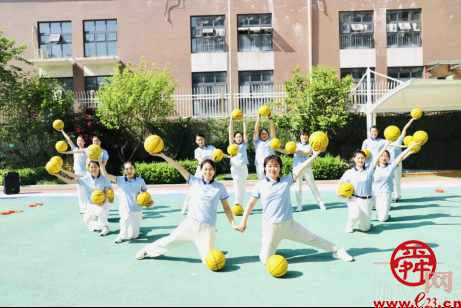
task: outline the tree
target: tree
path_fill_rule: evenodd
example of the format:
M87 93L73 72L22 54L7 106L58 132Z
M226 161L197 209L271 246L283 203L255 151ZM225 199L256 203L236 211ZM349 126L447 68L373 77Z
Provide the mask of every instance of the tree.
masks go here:
M177 81L172 77L168 69L161 71L155 63L149 70L150 64L142 59L137 69L131 68L131 63L128 63L126 68L121 72L121 64L116 68L113 76L107 79L107 82L101 85L95 96L99 102L98 113L100 115L102 123L111 129L118 129L123 137L124 141L124 145L117 149L119 156L123 162L131 160L137 150L149 133L149 124L154 122L158 124L165 120L175 109L176 103L172 96L173 93L179 85ZM134 149L130 155L125 153L131 140L135 145Z
M302 75L300 69L296 68L293 73L292 80L285 83L285 88L288 96L280 103L274 104L287 110L286 115L279 115L275 117L277 127L283 129L290 130L292 137L296 137L300 130L305 129L311 132L321 130L333 134L346 125L348 117L347 102L350 89L353 84L353 79L349 76L340 80L335 69L320 67L314 67L311 75Z

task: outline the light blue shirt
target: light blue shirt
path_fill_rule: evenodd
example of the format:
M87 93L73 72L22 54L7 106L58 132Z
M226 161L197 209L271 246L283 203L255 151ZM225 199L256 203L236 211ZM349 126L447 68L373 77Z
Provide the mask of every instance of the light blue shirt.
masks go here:
M263 212L262 218L265 223L279 223L293 220L292 208L290 194L290 188L294 183L293 173L277 181L273 182L267 178L257 183L252 194L253 197L261 200Z
M142 178L136 177L130 182L127 177L120 176L116 178L116 183L120 189L120 195L119 193L120 203L120 207L124 207L128 212L142 212L143 208L137 203L136 197L140 192L147 191L147 187L144 180Z
M230 197L224 185L216 181L214 181L208 184L201 178L190 175L188 183L191 188L190 191L190 201L189 205L188 218L190 218L212 227L216 227L217 217L217 211L219 202Z
M392 146L391 144L388 148L388 150L390 154L390 161L392 162L396 160L402 153L402 148ZM398 140L393 143L400 145L403 145L403 137L401 136Z
M273 138L270 138L266 141L265 142L258 138L257 141L254 141L254 145L256 153L255 160L255 166L261 165L260 166L264 165L264 162L266 158L275 154L274 150L270 147L270 143L272 139Z
M375 171L374 176L373 191L376 193L384 193L393 192L394 188L393 178L394 172L397 167L394 163L389 163L383 166L378 165Z
M365 197L372 196L373 174L374 176L375 168L370 165L360 171L355 167L345 172L345 173L341 179L342 182L349 182L353 185L354 189L354 195Z
M85 187L85 191L87 198L87 202L90 204L94 204L91 200L91 193L96 190L100 190L104 192L106 188L112 188L111 182L101 174L98 178L95 178L90 174L87 175L81 178L77 179L78 184L84 187Z
M244 142L241 144L240 145L235 142L233 143L238 146L239 150L239 152L236 156L231 159L231 165L249 165L247 152L248 145L245 143Z
M101 157L101 158L102 161L107 160L108 162L109 158L109 155L107 151L103 149L102 148L102 153L103 153ZM88 149L89 148L85 148L84 151L84 152L87 157L87 163L91 162L90 161L90 160L87 153Z
M217 149L213 146L210 145L203 148L200 147L196 149L194 153L195 155L195 159L199 159L204 160L212 159L212 154L214 150L216 150Z
M372 164L374 159L380 152L385 146L386 140L381 138L374 139L372 138L367 138L363 143L362 148L370 150L371 154L369 159L367 160L366 161L366 166L368 166Z
M296 154L294 155L293 164L293 168L295 168L301 165L306 161L308 160L309 156L304 156ZM298 142L297 145L297 151L308 152L308 151L312 154L313 151L309 143L304 144L300 142ZM309 165L307 169L306 167L306 170L311 169L311 165Z
M84 148L84 153L82 154L73 154L74 156L74 171L77 172L86 172L86 160L87 158L86 153ZM72 151L78 151L81 149L78 147L74 147L73 146Z

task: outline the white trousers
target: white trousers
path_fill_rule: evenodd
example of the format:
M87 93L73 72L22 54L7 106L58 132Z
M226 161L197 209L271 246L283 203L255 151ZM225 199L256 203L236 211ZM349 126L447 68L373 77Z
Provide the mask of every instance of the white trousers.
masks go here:
M370 230L371 226L371 222L373 201L372 199L362 199L354 197L351 197L348 202L348 206L349 214L348 224L354 225L357 223L360 230L365 232Z
M392 200L392 193L388 192L384 193L378 193L373 192L373 199L375 204L376 210L377 218L380 222L384 222L388 220L389 218L389 212L391 208Z
M321 197L315 181L313 172L311 168L307 168L300 176L297 181L296 186L296 199L297 197L298 206L302 206L302 195L303 179L305 179L309 186L312 192L316 198L317 202L322 202L322 198ZM300 168L295 168L294 170L296 173L299 169Z
M235 193L235 204L244 205L245 196L246 190L246 182L248 178L248 169L247 165L232 165L231 168L231 172L233 179L233 185Z
M282 240L289 240L308 245L325 251L336 252L337 248L334 244L310 232L302 226L293 220L292 220L280 223L267 223L263 222L262 229L262 244L261 246L260 261L265 264L269 258L276 254L277 249Z
M106 225L108 228L109 222L108 223L109 213L109 204L107 203L103 206L99 206L92 204L87 204L83 221L88 227L90 231L97 230L102 230Z
M190 191L189 191L183 204L183 210L188 209L189 207L190 199L191 195ZM200 178L202 175L201 170L199 165L196 171L195 176Z
M215 232L216 228L207 225L187 217L169 236L162 238L151 244L145 247L148 257L154 258L163 255L169 251L173 250L173 249L186 244L194 242L198 249L203 263L205 263L206 256L210 251L214 249L215 237Z
M263 165L257 165L256 168L256 170L259 182L260 181L266 179L265 170Z
M394 174L394 188L395 198L401 198L401 183L403 167L402 163L395 169Z
M80 185L77 185L77 190L79 205L81 211L85 211L87 205L87 201L85 187ZM87 171L77 171L79 172L75 172L75 174L83 176L85 176L87 175Z
M120 206L119 210L120 220L120 232L119 237L124 240L129 239L135 239L139 237L140 233L140 227L143 217L143 212L130 212L124 207Z

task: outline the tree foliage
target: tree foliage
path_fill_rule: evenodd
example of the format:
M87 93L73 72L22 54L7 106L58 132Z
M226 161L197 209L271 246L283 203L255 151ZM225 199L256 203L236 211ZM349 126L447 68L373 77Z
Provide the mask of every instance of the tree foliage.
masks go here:
M155 63L151 67L149 63L141 59L140 65L134 70L129 62L126 67L122 72L120 65L115 71L114 75L106 80L109 81L103 84L96 93L96 98L99 102L98 114L101 116L101 120L103 124L112 129L118 129L125 140L125 144L117 150L122 161L130 160L149 133L149 124L154 122L159 123L163 122L175 109L176 103L172 96L179 83L173 78L168 69L161 71ZM130 156L125 152L130 141L135 141L136 145Z
M285 129L290 131L294 138L303 129L313 132L319 130L333 134L346 125L348 118L347 103L348 95L353 84L353 79L349 76L342 79L338 79L338 75L335 69L320 67L314 67L311 75L302 75L300 69L296 68L293 73L291 81L285 82L285 88L288 96L282 102L275 104L283 108L289 105L286 115L275 116L276 125L278 129Z

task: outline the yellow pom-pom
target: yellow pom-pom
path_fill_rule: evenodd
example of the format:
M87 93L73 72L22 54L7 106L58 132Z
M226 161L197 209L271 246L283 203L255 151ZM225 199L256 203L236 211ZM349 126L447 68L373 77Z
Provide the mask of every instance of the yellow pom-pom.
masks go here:
M156 154L161 153L164 147L164 142L162 138L156 135L151 135L145 140L144 145L146 151L151 154Z
M232 116L233 120L241 120L243 116L243 114L242 110L238 109L236 109L232 112Z
M341 183L338 189L338 193L346 197L351 198L354 193L354 189L353 185L349 182L345 182Z
M233 157L237 155L238 155L239 151L239 149L237 145L233 144L231 145L227 148L227 150L228 154Z
M309 143L312 148L314 151L318 151L326 149L328 147L329 141L328 137L324 132L318 131L319 132L315 132L310 136L309 141Z
M223 159L224 155L223 151L219 149L217 149L212 152L212 158L214 162L219 162Z
M416 153L420 151L422 147L421 145L418 145L414 147L411 151ZM419 142L411 141L409 145L410 148L413 144L415 144Z
M404 145L408 147L413 140L413 136L408 136L404 138Z
M362 149L361 151L365 153L366 157L366 159L369 159L371 155L371 152L367 149Z
M270 257L266 264L268 272L274 277L278 278L282 277L287 273L288 269L288 263L286 259L282 256L278 255L273 255L275 256Z
M418 143L422 142L422 145L426 144L428 140L428 134L424 131L417 131L413 136L413 142L414 140L417 144Z
M136 199L139 206L146 207L152 202L152 198L150 194L146 191L145 191L138 194Z
M94 205L95 204L101 204L105 203L106 197L104 192L100 190L94 190L91 194L90 198Z
M206 263L207 267L213 271L218 271L222 269L225 265L226 260L224 255L221 251L217 250L212 250L207 254L206 259Z
M57 120L53 122L53 128L58 131L60 131L64 129L64 122L61 120Z
M114 196L115 198L114 191L111 189L109 189L108 192L108 198L110 203L113 203L114 201Z
M259 108L259 114L262 116L269 116L271 112L270 107L266 105L263 105L263 106Z
M244 212L244 210L242 206L238 204L235 204L232 208L232 210L233 214L237 216L241 216Z
M99 161L99 160L103 154L102 148L98 145L90 145L87 150L87 154L90 160L95 161Z
M292 154L296 152L297 148L297 146L295 142L288 142L285 146L285 150Z
M60 141L56 143L56 150L59 152L63 152L67 151L68 147L67 143L63 141Z
M270 147L274 150L280 149L282 145L281 141L277 138L275 138L270 141Z
M63 163L64 163L62 158L58 156L54 156L56 157L51 158L50 162L56 162L60 167L61 169L63 165Z
M390 126L386 128L384 132L384 137L385 135L386 140L394 142L400 138L401 133L400 129L396 126Z
M51 161L47 163L45 168L49 172L47 173L54 174L58 174L61 169L62 165L58 164L60 163L56 161Z
M411 117L416 120L420 119L422 117L423 113L421 109L419 108L414 108L411 112Z

